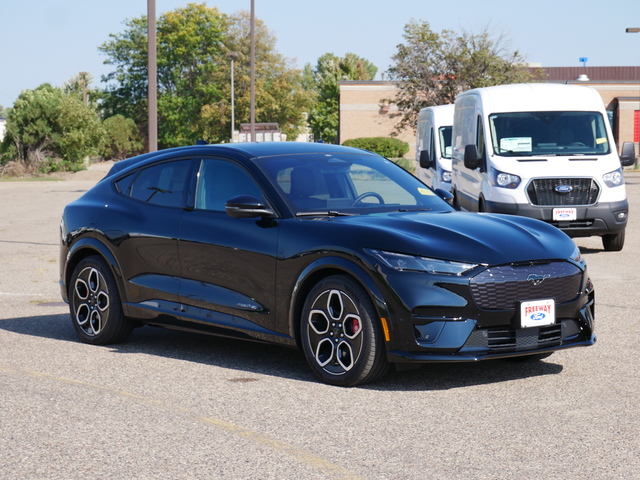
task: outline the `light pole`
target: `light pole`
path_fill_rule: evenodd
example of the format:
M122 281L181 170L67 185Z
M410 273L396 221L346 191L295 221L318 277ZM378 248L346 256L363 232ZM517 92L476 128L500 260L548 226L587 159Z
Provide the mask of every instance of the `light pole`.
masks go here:
M234 82L234 60L238 57L238 53L234 51L228 51L227 54L231 61L231 140L230 140L232 144L234 141L234 136L235 114L235 105Z
M628 33L638 33L640 32L640 28L638 27L629 27L631 28L626 28L625 32ZM634 112L634 127L635 127L636 118L639 123L640 121L640 106L639 109L638 110ZM638 143L640 146L640 138L636 137L635 136L635 132L638 131L634 128L634 143ZM640 105L640 95L638 98L639 104ZM640 78L638 78L638 82L640 83Z

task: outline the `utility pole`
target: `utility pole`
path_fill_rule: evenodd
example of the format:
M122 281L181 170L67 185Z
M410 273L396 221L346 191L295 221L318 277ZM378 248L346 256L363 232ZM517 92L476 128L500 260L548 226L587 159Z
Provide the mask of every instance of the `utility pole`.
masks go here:
M254 0L251 0L250 23L250 41L251 45L250 52L250 133L252 142L256 141L255 126L255 9Z
M235 114L235 104L234 81L234 60L238 57L238 53L234 51L228 51L227 54L231 61L231 66L230 64L231 70L231 132L230 143L234 143L234 136Z
M148 71L148 130L149 152L153 152L157 151L158 134L157 115L157 63L156 30L156 7L155 0L148 0Z

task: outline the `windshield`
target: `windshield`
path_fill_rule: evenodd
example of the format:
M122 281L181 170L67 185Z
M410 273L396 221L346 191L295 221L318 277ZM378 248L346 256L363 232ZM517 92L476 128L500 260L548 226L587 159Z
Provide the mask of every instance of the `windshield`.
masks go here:
M441 154L441 158L451 159L452 153L452 126L439 127L439 135Z
M546 112L515 112L495 114L490 114L489 119L493 146L495 154L505 156L606 154L610 152L610 148L602 115L597 112L572 112L550 111Z
M376 155L344 154L312 154L310 155L292 155L265 158L257 162L275 186L291 209L297 216L317 214L357 214L379 212L417 210L450 211L451 207L415 177L392 162Z

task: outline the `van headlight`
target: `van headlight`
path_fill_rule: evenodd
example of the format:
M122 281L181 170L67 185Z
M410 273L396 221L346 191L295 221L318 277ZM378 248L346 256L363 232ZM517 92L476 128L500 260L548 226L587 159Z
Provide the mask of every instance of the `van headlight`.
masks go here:
M519 176L499 171L491 167L491 174L492 184L496 186L504 188L513 189L517 188L521 181L521 179Z
M609 187L615 187L620 186L624 184L624 176L621 168L617 169L617 170L607 173L603 176L603 180L605 184Z
M451 175L452 177L451 171L442 169L444 170L441 170L441 180L446 183L451 183Z
M435 274L442 274L460 276L476 267L477 264L458 262L411 255L397 253L370 249L365 249L365 251L389 267L397 271L420 272Z

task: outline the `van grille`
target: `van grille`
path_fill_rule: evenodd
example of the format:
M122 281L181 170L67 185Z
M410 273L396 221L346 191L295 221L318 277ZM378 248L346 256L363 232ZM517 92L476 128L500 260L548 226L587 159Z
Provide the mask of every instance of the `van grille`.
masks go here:
M531 204L541 206L563 206L590 205L596 203L599 193L599 188L596 182L591 178L545 178L541 179L535 179L530 182L527 188L527 192ZM565 193L557 192L556 187L570 187L570 191Z

